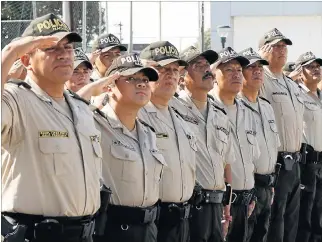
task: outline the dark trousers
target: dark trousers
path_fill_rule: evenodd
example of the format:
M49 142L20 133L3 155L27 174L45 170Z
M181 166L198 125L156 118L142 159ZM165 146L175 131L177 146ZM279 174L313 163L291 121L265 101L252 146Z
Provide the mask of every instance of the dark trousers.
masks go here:
M154 222L145 224L129 225L116 223L113 221L108 219L106 224L104 236L97 238L94 236L94 242L157 242L157 228Z
M231 204L231 210L232 222L231 222L227 236L227 241L230 242L245 242L247 238L248 230L248 221L247 217L248 211L248 205L242 204L233 204L235 203Z
M194 206L191 211L190 228L190 242L223 242L222 226L221 221L223 217L223 204L203 204L198 207Z
M180 219L174 211L174 213L170 212L167 208L163 207L161 207L159 220L157 226L158 230L158 234L157 238L158 242L188 242L190 234L189 233L189 219L187 218Z
M247 241L250 242L262 242L266 241L269 226L269 222L271 211L272 189L271 187L266 187L266 188L259 186L255 185L256 191L257 200L254 211L248 220L248 234Z
M278 182L275 188L275 195L273 204L271 210L271 217L269 230L267 240L269 242L294 242L296 238L299 217L300 197L300 173L299 164L295 163L291 171L286 171L282 168L279 175Z
M300 215L299 226L296 241L299 242L322 242L322 164L307 164L305 165L301 165L301 183L304 187L301 191Z

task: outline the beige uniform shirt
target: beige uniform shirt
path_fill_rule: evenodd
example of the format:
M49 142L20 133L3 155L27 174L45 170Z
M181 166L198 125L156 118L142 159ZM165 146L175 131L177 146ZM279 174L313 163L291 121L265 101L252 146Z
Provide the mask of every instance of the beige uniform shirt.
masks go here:
M235 162L235 157L232 144L231 127L228 117L220 110L215 107L213 101L208 97L207 109L208 108L206 119L203 115L197 108L189 96L185 91L179 91L179 98L189 110L191 116L196 118L197 124L187 121L195 134L197 134L197 155L196 160L197 170L196 177L197 181L204 189L211 190L225 190L224 167L225 169L226 164L231 164ZM181 107L176 106L174 107L184 114L185 110L181 111Z
M277 126L279 133L279 137L281 142L281 146L279 147L279 151L295 152L300 150L302 140L303 126L303 120L304 108L302 95L300 94L300 90L295 82L283 75L283 78L277 78L270 72L268 68L264 67L265 69L265 80L260 92L260 96L262 96L270 102L273 108L275 114Z
M255 120L257 125L257 138L260 150L260 154L259 158L254 161L255 168L254 172L260 174L269 174L275 171L276 160L277 156L278 148L280 145L279 137L277 127L276 125L274 112L272 106L265 100L258 98L256 103L250 102L246 97L241 94L242 101L248 105L253 108Z
M308 144L312 146L316 151L322 151L322 93L318 91L319 96L315 96L305 85L301 83L300 85L303 95L305 111L304 112L303 142Z
M103 77L98 70L94 67L91 75L91 78L95 81Z
M233 143L236 158L236 162L233 163L231 167L232 171L232 188L235 190L248 190L254 188L254 165L255 161L259 158L260 154L259 147L257 139L257 127L256 122L254 117L254 113L251 109L247 107L239 100L235 98L235 105L230 106L228 107L222 103L222 102L215 92L210 92L210 94L214 96L217 105L225 109L232 125Z
M156 135L151 129L140 122L136 120L136 125L137 137L122 124L108 103L101 111L105 114L106 118L96 113L95 118L97 126L102 134L102 142L103 157L102 174L104 183L111 188L112 192L111 203L115 205L119 205L135 207L145 207L154 205L159 200L159 185L163 168L166 163L161 153L157 148L156 143Z
M196 136L193 134L188 125L179 114L178 114L169 106L162 112L151 102L149 102L139 113L138 117L146 122L154 128L156 132L157 142L157 146L163 155L167 164L167 167L165 167L161 181L160 194L160 198L162 202L184 202L190 199L194 188L196 175L195 176L196 168L195 160L196 158ZM162 113L167 112L167 117Z
M28 76L25 81L31 86L31 90L15 84L6 84L2 99L2 211L51 216L80 216L94 214L100 206L99 179L101 175L101 162L102 152L99 141L100 133L95 127L92 113L86 104L69 96L66 91L64 95L72 113L73 119L66 110L35 84Z

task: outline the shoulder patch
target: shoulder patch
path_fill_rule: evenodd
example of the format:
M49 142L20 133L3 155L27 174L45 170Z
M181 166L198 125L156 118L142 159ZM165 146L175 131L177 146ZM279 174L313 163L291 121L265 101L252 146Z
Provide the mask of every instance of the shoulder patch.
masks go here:
M86 100L81 97L76 93L68 89L67 91L69 92L70 96L87 104L88 105L90 105L90 102Z
M198 125L199 123L197 119L192 117L188 115L184 115L179 112L176 108L172 107L171 107L174 111L174 112L180 116L184 121L192 123Z
M259 96L259 98L269 103L270 105L270 101L269 101L263 97L261 96Z
M18 86L18 87L22 86L28 89L31 89L31 86L27 83L25 81L15 80L11 80L7 81L7 83L12 84L14 84Z
M137 118L139 119L137 120L145 126L149 128L155 133L155 129L147 123L141 119Z
M213 103L212 102L212 106L219 110L226 115L227 115L226 111L222 108L219 107Z
M174 94L174 97L178 98L179 96L179 95L176 91Z

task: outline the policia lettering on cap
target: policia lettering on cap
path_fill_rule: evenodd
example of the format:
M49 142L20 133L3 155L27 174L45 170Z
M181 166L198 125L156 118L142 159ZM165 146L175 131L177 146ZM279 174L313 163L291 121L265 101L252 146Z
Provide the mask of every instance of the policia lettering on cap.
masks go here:
M6 241L21 241L54 242L61 241L78 242L91 241L94 228L93 218L100 205L99 179L101 175L101 158L100 133L95 127L92 113L85 103L76 99L64 90L64 83L72 77L74 56L72 43L82 41L81 37L76 33L71 33L64 22L52 13L32 20L19 40L11 43L2 51L3 63L10 60L10 56L19 57L27 70L27 76L24 82L14 80L4 85L2 97L2 179L3 183L2 192L2 235Z
M191 205L187 202L191 198L195 183L196 173L196 166L195 162L196 154L196 137L178 110L171 105L177 88L180 75L180 70L187 66L186 62L179 59L179 54L175 46L167 41L160 41L149 44L141 53L140 56L144 63L150 63L159 73L159 78L157 82L151 83L152 92L151 101L139 111L139 117L149 124L154 127L157 137L157 146L163 155L167 164L164 170L160 185L160 214L158 224L158 241L163 242L188 241L189 237L189 220Z
M232 146L231 126L229 120L224 111L216 106L211 97L207 95L214 85L214 78L210 71L210 64L214 63L218 58L218 54L210 49L201 53L196 47L191 46L180 53L180 57L189 64L187 68L187 74L184 79L185 85L185 90L178 92L178 99L186 106L190 116L194 118L186 121L197 136L196 171L196 186L190 202L192 204L190 228L190 242L213 241L224 241L222 222L223 216L227 222L230 218L230 193L228 190L228 199L225 199L225 182L231 184L231 164L235 162L234 152ZM175 106L180 112L184 113L180 106ZM223 215L223 205L225 205L225 211Z
M299 85L303 96L305 110L304 111L304 119L303 138L301 150L302 155L301 174L301 193L300 216L296 241L298 242L321 241L322 237L322 167L322 135L318 135L322 133L322 94L321 90L317 88L318 83L321 82L321 71L322 59L317 57L311 52L306 52L299 56L296 62L297 67L299 67L300 71Z
M272 200L274 196L274 187L278 179L280 164L276 164L276 160L278 149L280 142L273 109L268 100L258 96L258 92L263 84L264 78L264 70L263 66L270 64L266 60L262 59L252 48L248 48L238 53L251 61L248 65L243 67L243 73L244 79L242 92L238 95L244 103L253 109L256 122L258 126L256 135L261 153L258 159L254 160L255 185L256 191L257 203L253 213L248 220L248 237L247 241L256 242L264 242L268 231Z
M227 47L219 52L219 58L212 67L216 77L216 83L215 88L209 93L214 96L216 104L225 110L229 119L231 126L231 131L233 138L233 149L237 160L231 165L232 177L232 183L233 195L231 209L232 219L227 236L227 241L234 242L243 242L247 241L248 222L248 217L251 215L255 205L256 197L254 186L254 165L256 160L258 160L260 153L258 142L258 134L254 111L251 106L237 98L237 94L241 91L243 81L242 68L246 66L250 63L248 59L243 56L237 54L231 47Z
M277 29L273 29L264 34L263 38L259 41L259 53L261 57L269 62L269 66L265 67L265 76L264 83L260 91L260 96L262 96L270 102L274 111L281 144L276 162L282 164L278 183L275 188L275 198L272 207L271 218L271 222L268 234L268 241L283 242L294 242L296 237L299 215L300 191L300 178L299 163L301 160L300 150L301 146L303 127L303 115L304 111L303 100L300 90L295 82L283 74L283 67L287 60L287 45L292 45L292 41L286 37Z
M157 235L157 229L155 223L158 211L157 203L159 199L159 189L161 177L166 163L162 154L157 146L155 129L137 117L138 111L149 102L151 95L150 82L158 81L158 73L152 68L143 66L138 55L134 54L125 54L115 59L105 75L109 77L119 72L119 77L113 82L107 82L108 103L100 110L94 109L96 124L102 134L103 160L102 173L105 184L110 184L112 192L111 203L107 210L107 220L102 234L95 234L94 241L150 242L156 241Z

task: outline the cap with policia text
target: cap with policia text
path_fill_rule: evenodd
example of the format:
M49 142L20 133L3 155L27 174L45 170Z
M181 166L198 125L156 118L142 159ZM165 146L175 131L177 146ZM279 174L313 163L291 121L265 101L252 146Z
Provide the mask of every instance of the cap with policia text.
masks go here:
M301 54L295 63L296 63L296 66L300 66L298 65L304 66L309 64L315 61L321 65L322 65L322 59L320 58L316 58L316 56L311 52L306 52L303 54Z
M295 69L295 62L288 62L284 65L283 70L284 71L289 72L293 72Z
M55 36L59 38L59 40L61 40L66 37L71 42L81 42L82 40L81 36L74 32L70 32L70 30L66 24L57 16L51 13L35 19L31 21L29 25L25 30L22 35L22 37L31 36Z
M263 65L269 65L269 62L261 58L259 54L256 52L250 47L250 48L245 49L238 53L239 55L243 56L248 59L250 63L247 66L251 65L256 62L258 61Z
M94 41L93 46L93 51L97 50L101 50L102 52L106 52L111 49L115 47L117 47L122 51L127 51L127 49L125 46L121 45L120 41L115 35L111 34L105 34L100 36Z
M188 63L189 63L198 57L203 57L207 60L210 65L214 63L218 58L218 54L215 51L211 50L207 50L201 53L197 48L193 46L190 46L184 50L180 53L180 58Z
M127 76L132 75L138 72L142 72L148 77L150 81L157 81L158 79L158 74L156 70L154 68L150 67L144 67L138 55L134 53L130 54L125 54L120 56L113 60L112 64L107 71L105 75L105 76L109 76L117 72L118 72L123 76Z
M263 47L264 45L269 43L273 45L282 40L288 45L292 45L292 41L288 38L283 35L278 29L275 28L265 33L263 37L260 39L259 44L259 48Z
M239 62L242 67L243 67L247 66L250 62L248 59L241 55L238 55L231 47L227 47L218 52L219 57L217 61L215 62L214 67L218 67L221 64L226 63L232 60L235 60Z
M179 58L179 53L176 47L169 42L167 41L160 41L152 43L142 50L140 54L140 58L143 60L151 60L157 62L159 65L164 66L171 63L176 62L181 66L187 66L188 64L184 61Z
M80 64L84 63L88 68L92 70L93 68L93 67L87 56L82 50L81 48L76 48L74 51L74 69L78 67Z

